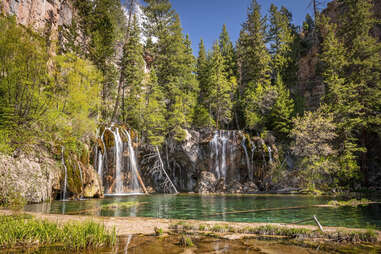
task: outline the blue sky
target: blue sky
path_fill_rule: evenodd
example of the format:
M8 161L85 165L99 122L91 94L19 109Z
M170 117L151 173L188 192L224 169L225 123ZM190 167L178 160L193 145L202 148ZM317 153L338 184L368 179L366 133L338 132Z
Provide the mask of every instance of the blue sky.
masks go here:
M215 40L217 40L222 29L223 24L226 24L230 36L233 43L238 39L239 33L241 28L241 24L245 21L247 14L247 9L251 1L252 0L170 0L173 7L180 16L184 32L189 34L191 40L194 53L196 56L198 53L198 45L201 38L203 38L207 49L211 48ZM258 1L262 8L262 14L266 14L270 8L271 2L278 6L285 6L293 15L293 24L301 25L307 13L311 13L312 9L309 5L310 0L258 0Z

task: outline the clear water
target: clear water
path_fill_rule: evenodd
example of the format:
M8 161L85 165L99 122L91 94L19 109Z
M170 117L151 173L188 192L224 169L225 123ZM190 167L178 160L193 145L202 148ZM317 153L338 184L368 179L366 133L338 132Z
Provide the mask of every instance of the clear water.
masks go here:
M114 196L110 196L103 199L98 199L75 201L54 201L50 203L34 204L26 206L25 211L59 214L75 214L105 216L109 217L118 216L126 217L130 216L143 217L186 219L244 222L292 223L307 219L311 219L313 215L316 215L323 226L340 226L358 228L373 227L381 230L381 204L372 204L367 206L351 207L327 208L310 207L301 209L266 211L251 213L220 214L225 212L229 212L262 209L327 204L330 199L326 197L317 197L294 195L191 195L147 195L125 196L120 197ZM102 205L117 202L126 202L133 201L141 203L138 206L113 210L102 209ZM301 223L304 224L314 224L313 221Z

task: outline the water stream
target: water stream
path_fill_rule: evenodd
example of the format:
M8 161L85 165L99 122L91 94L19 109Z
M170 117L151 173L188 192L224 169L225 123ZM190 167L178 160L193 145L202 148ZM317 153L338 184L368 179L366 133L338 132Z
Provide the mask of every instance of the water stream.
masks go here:
M243 136L242 145L245 153L246 163L248 170L248 175L251 182L253 179L253 175L252 168L249 157L246 146L246 140L245 136Z
M61 151L62 157L62 164L64 168L64 178L63 193L62 200L66 200L67 198L67 168L65 163L64 152L64 148L63 146Z

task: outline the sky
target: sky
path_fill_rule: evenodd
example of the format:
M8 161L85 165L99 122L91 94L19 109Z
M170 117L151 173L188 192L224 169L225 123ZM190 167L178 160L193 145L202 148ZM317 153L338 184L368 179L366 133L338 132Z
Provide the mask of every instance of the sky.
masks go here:
M231 39L233 43L237 41L241 29L241 25L245 20L247 16L247 10L250 4L251 0L171 0L172 6L180 16L184 32L184 33L188 33L192 42L193 54L198 55L198 45L202 37L207 49L211 49L214 42L217 40L222 29L223 24L226 24ZM310 0L257 0L261 7L262 14L266 14L270 8L271 2L278 6L285 6L293 15L293 23L298 25L302 24L307 13L311 13L312 9L309 5Z

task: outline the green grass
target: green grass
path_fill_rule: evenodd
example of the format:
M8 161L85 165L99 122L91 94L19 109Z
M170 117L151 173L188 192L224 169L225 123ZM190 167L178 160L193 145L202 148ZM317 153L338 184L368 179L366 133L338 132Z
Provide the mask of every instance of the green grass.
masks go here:
M89 249L114 246L116 242L116 234L115 229L111 230L107 230L104 226L91 221L81 222L72 222L62 225L42 220L35 219L28 215L14 215L10 216L2 216L0 219L0 248L8 248L34 246L48 246L55 245L62 246L66 249L74 250Z
M162 228L155 227L154 230L156 236L162 236L163 234L164 233Z
M337 207L344 206L349 206L356 207L362 205L367 205L372 202L371 201L367 199L360 199L362 200L354 199L350 199L352 200L344 201L339 201L333 200L328 202L328 206L329 205Z
M185 235L181 235L179 245L183 247L190 247L194 246L194 244L191 238L191 237Z
M129 202L116 202L108 204L106 204L102 205L102 209L124 209L133 207L141 204L143 203L135 201L131 201Z

